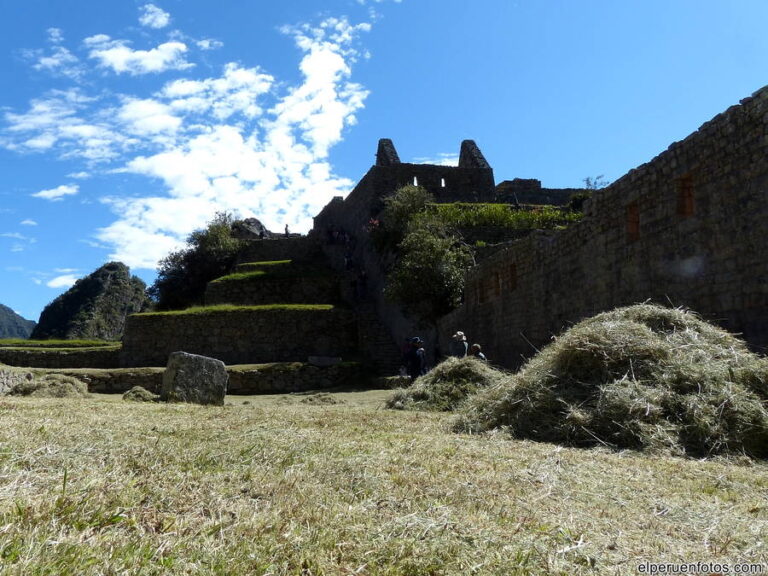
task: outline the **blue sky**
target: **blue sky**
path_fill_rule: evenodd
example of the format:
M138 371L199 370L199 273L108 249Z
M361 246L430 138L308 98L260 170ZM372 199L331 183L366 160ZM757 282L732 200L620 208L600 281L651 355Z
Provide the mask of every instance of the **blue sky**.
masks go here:
M474 138L493 167L497 182L515 177L540 179L547 187L579 187L585 177L602 175L610 182L684 137L718 113L768 83L768 4L762 0L383 0L265 1L141 0L1 0L0 31L0 302L36 321L44 306L79 278L111 260L121 260L149 283L157 260L180 246L189 232L204 225L219 210L258 217L274 230L307 231L312 217L332 196L346 194L373 163L378 138L392 138L404 162L455 162L462 138Z

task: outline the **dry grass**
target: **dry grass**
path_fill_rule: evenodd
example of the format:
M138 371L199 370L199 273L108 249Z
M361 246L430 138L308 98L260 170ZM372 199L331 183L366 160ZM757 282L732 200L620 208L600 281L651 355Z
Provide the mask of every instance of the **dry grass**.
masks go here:
M123 400L134 402L154 402L159 400L160 396L152 392L141 386L134 386L122 395Z
M513 440L502 434L479 437L446 433L446 413L379 410L389 391L337 394L343 404L308 406L301 402L305 395L235 398L225 408L122 402L119 397L94 396L78 401L9 397L0 401L0 574L156 575L207 574L272 575L553 575L635 574L640 561L693 561L766 562L768 470L765 464L646 457L639 453L561 448L550 444Z
M8 393L13 396L29 396L41 398L45 397L54 398L83 398L88 396L88 390L87 385L80 380L76 378L62 374L52 373L49 374L35 375L30 379L24 379L14 386Z
M426 374L416 379L410 387L395 391L386 403L386 407L397 409L451 411L457 409L467 397L481 389L506 381L509 377L506 373L491 367L486 363L473 357L461 358L449 357Z
M745 454L761 458L768 457L768 361L749 352L742 341L688 312L645 304L618 309L581 322L564 333L513 376L476 394L463 405L463 413L455 425L456 430L476 432L504 428L515 436L580 446L599 445L690 455Z

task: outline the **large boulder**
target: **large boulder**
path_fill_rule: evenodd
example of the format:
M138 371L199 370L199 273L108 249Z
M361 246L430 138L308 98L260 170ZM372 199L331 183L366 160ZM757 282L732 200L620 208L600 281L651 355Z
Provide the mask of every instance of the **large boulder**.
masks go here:
M166 369L163 376L163 382L160 397L160 401L193 403L205 405L223 405L229 377L224 363L216 359L184 352L172 352L169 357Z
M231 228L233 237L244 240L262 239L272 237L273 233L268 230L257 218L248 218L233 222Z

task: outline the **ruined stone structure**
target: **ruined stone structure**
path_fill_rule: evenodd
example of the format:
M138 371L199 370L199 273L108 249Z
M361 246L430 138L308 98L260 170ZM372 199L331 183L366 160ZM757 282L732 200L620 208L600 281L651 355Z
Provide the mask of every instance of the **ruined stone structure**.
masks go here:
M463 306L438 321L438 333L426 333L383 297L388 255L377 254L367 236L369 221L379 215L385 197L407 183L423 186L440 202L493 202L565 204L576 189L545 189L538 180L514 179L495 186L493 171L473 141L463 141L458 167L402 163L390 139L380 140L375 163L346 198L336 197L316 216L310 236L253 240L242 255L243 271L285 260L306 266L297 273L239 277L212 283L207 296L208 302L240 305L202 313L140 314L129 317L119 361L122 367L163 366L171 352L182 351L215 357L230 365L266 362L301 362L304 369L283 374L258 368L232 379L234 391L281 391L311 387L319 369L305 364L310 356L364 358L386 375L398 369L398 345L405 336L421 335L436 348L448 351L448 338L457 330L464 331L472 342L479 342L492 362L514 368L571 323L612 308L648 300L690 308L732 332L741 333L752 347L763 352L768 344L768 208L768 86L703 125L698 131L600 191L584 204L585 218L562 231L534 231L493 248L468 272ZM89 362L116 363L116 351L92 353ZM322 372L326 382L351 375L341 366ZM321 307L279 306L279 302L327 304ZM316 267L327 262L336 272L318 274ZM344 242L336 241L330 232L343 232Z
M768 227L766 200L768 196L768 86L703 125L699 130L606 188L595 192L586 205L586 217L580 222L561 232L540 232L512 243L468 272L464 305L440 321L441 345L447 346L447 337L459 328L481 343L494 362L513 367L569 324L611 308L647 300L689 308L732 332L740 333L753 348L764 352L768 339Z
M458 167L426 164L401 163L391 139L380 139L375 163L345 199L336 196L314 219L314 230L320 232L332 225L345 229L355 234L373 217L381 211L385 197L404 185L413 184L423 187L434 196L436 202L492 202L496 194L493 171L474 141L464 140L461 145Z

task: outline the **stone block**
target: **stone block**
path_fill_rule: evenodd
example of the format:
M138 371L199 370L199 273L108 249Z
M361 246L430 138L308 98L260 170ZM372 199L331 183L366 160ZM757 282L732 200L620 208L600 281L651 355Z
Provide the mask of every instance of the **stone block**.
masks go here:
M216 359L184 352L173 352L169 357L167 366L163 378L163 383L160 397L161 401L194 403L205 405L223 405L229 377L224 363Z

